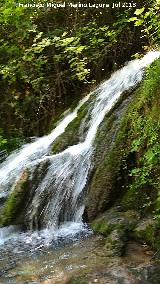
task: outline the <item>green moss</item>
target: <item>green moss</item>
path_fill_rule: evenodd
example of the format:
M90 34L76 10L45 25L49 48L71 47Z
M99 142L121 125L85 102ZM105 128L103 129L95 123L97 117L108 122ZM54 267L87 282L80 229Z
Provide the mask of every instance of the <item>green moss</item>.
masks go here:
M135 229L133 234L135 237L136 238L142 241L144 241L149 244L153 244L154 240L155 229L154 226L154 222L151 221L153 220L147 220L142 222L141 222L136 229Z
M92 228L94 232L100 233L104 235L108 235L112 230L112 227L105 223L104 221L98 222L95 221L91 226L91 228Z
M84 140L83 133L80 132L80 127L81 125L83 120L85 120L86 128L83 132L85 132L87 129L87 120L89 116L89 109L91 101L92 100L88 100L79 110L77 116L66 128L64 133L57 138L54 142L52 146L52 153L55 154L62 151L68 147L78 143L79 142L83 140Z
M154 189L148 187L141 189L136 189L134 186L130 185L126 191L120 202L121 206L122 206L123 210L128 210L130 209L137 210L143 215L147 214L147 212L152 212L154 207L154 203L151 197L152 194L156 194L155 190L152 190Z
M160 233L159 228L160 230L159 223L160 222L158 222L152 218L148 218L148 219L141 220L138 225L135 229L132 234L132 238L134 238L138 241L142 243L146 243L150 245L156 252L156 255L159 259L160 255Z
M126 233L118 230L114 230L106 239L106 240L104 248L107 252L108 255L113 256L122 256L125 252L125 244L127 239L127 235L124 234Z
M93 222L91 226L94 232L102 234L106 237L104 249L106 254L110 256L121 256L124 254L125 250L126 241L128 240L129 236L131 233L135 228L136 227L138 222L139 216L135 211L129 211L125 212L117 211L121 208L112 208L104 213L98 218Z
M128 101L124 101L112 114L108 114L103 122L100 127L96 138L95 155L94 162L95 166L93 170L92 179L90 184L88 197L87 202L87 208L88 216L91 221L100 213L104 211L116 200L123 190L122 186L127 182L127 178L125 181L125 169L123 173L122 172L125 167L126 163L125 159L126 141L126 136L124 132L119 129L121 122L121 118L124 113L127 106Z
M15 224L16 220L16 217L21 214L20 213L23 208L24 204L23 204L25 200L28 189L28 182L29 174L28 170L25 170L22 174L20 178L13 188L0 213L0 221L1 225L6 226L6 225Z
M121 205L124 210L133 209L139 210L143 214L147 214L153 212L156 203L156 214L160 216L158 209L159 205L158 198L160 186L159 172L160 170L160 118L159 114L160 104L160 59L157 59L147 71L145 79L132 94L132 102L129 101L127 106L123 107L123 99L114 111L113 109L112 115L108 114L99 129L96 140L95 159L95 168L93 171L87 202L89 220L93 220L98 214L104 211L115 203Z
M105 212L97 218L91 223L91 226L94 231L98 233L100 233L107 237L111 232L116 231L114 230L121 232L119 233L130 231L132 231L135 227L138 221L139 217L139 216L135 211L131 210L129 210L125 212L118 211L118 208L114 207Z
M76 108L80 100L81 99L86 95L88 94L89 90L88 88L85 93L78 95L80 96L69 97L68 96L67 101L56 109L55 110L55 115L52 117L48 126L48 133L49 133L58 125L60 121L64 119L64 117Z
M138 198L139 200L139 195L137 191L133 189L129 189L125 195L123 197L121 201L121 204L125 210L126 210L133 207L133 206L136 207L137 205L137 201L139 201Z
M127 140L131 142L129 152L135 155L135 161L133 167L128 174L130 177L130 186L122 201L122 205L126 208L130 207L134 208L135 204L139 210L147 210L153 211L158 192L158 188L160 188L159 172L160 166L160 147L159 143L160 133L160 118L159 114L160 98L160 89L159 85L160 79L160 60L156 60L148 70L146 77L140 88L137 89L135 98L128 110L124 118L129 126L128 134Z
M87 202L89 220L93 220L100 213L107 211L100 217L95 219L92 225L93 230L106 236L106 250L113 251L113 248L117 246L117 252L120 252L119 248L124 248L115 232L130 237L134 237L137 241L144 242L152 246L159 255L160 247L160 235L159 231L160 225L160 180L159 176L160 168L160 118L159 114L160 104L160 59L158 59L148 69L144 80L132 95L133 99L128 105L126 110L120 112L122 118L118 126L117 122L119 107L113 111L111 115L109 113L99 130L96 140L95 161L96 167L93 173ZM135 218L136 222L129 222L119 213L116 218L115 212L110 209L106 211L108 208L112 207L114 203L120 206L121 210L124 211L122 215L126 213L131 209L137 211L139 217ZM112 212L112 219L109 213ZM141 221L145 217L146 219Z
M48 133L50 133L55 127L56 129L56 127L61 120L69 113L70 109L63 111L61 110L51 119L48 129Z

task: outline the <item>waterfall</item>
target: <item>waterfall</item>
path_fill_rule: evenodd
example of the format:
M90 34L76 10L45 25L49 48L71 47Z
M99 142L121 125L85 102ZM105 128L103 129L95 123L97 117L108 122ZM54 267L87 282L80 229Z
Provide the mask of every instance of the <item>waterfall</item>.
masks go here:
M37 163L38 159L45 157L48 154L50 145L52 144L55 139L63 133L68 125L77 115L77 113L81 106L88 100L89 96L89 95L82 100L80 102L73 112L68 114L58 125L49 135L43 137L36 140L35 142L24 145L19 151L16 151L7 158L5 162L3 162L0 166L0 198L7 195L11 187L16 181L19 177L23 171L24 168L28 166L31 167L35 164Z
M93 92L81 101L74 111L67 115L49 135L38 139L35 142L25 145L18 151L9 156L6 161L1 164L0 169L0 197L8 195L12 190L12 186L16 181L25 168L31 169L43 161L49 161L49 165L43 178L36 188L32 199L28 205L25 214L31 229L44 228L56 230L58 228L62 231L60 228L67 222L73 222L71 227L73 230L73 224L82 224L82 217L84 210L84 193L88 178L91 165L91 161L94 145L94 140L99 126L105 116L112 108L120 97L122 93L129 90L137 85L143 78L145 67L151 63L160 56L160 52L156 51L150 52L141 59L137 59L130 62L121 69L117 71L107 80L103 83ZM61 135L65 130L69 123L75 119L80 108L86 103L92 97L92 104L89 109L89 117L88 128L86 132L84 141L72 146L57 154L52 155L50 149L55 139Z

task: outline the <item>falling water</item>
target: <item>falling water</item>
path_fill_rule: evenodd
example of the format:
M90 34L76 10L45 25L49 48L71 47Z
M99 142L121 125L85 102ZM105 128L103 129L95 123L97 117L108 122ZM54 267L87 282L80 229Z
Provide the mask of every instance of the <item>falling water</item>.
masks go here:
M34 195L27 208L26 213L26 217L31 229L35 229L39 228L56 230L59 227L59 232L64 233L68 230L73 230L74 225L79 224L82 226L82 217L84 210L84 193L88 178L91 165L91 159L94 145L94 141L98 127L103 120L107 112L113 107L124 91L127 91L134 87L142 80L145 67L160 56L160 52L150 52L142 58L130 62L124 67L112 75L110 79L101 84L99 88L79 103L76 109L64 118L54 130L47 136L38 139L34 142L26 145L21 149L10 156L5 162L1 164L0 171L0 192L1 196L8 194L12 184L14 183L26 167L31 168L35 165L48 159L49 163L45 176L36 189ZM57 137L64 132L66 127L77 116L77 112L81 107L90 97L92 97L92 104L89 110L90 114L89 126L85 136L84 142L69 147L63 151L55 155L50 155L50 146ZM66 228L66 222L71 225Z
M73 112L68 114L58 125L49 135L43 137L38 139L34 142L29 144L24 145L20 150L15 152L9 156L5 162L0 165L0 197L5 196L7 195L8 191L13 183L17 180L23 171L24 168L28 166L32 166L32 164L35 164L38 159L44 157L48 154L50 145L52 144L55 139L63 133L68 125L77 115L77 113L81 106L88 100L89 96L87 96L82 100L80 102Z

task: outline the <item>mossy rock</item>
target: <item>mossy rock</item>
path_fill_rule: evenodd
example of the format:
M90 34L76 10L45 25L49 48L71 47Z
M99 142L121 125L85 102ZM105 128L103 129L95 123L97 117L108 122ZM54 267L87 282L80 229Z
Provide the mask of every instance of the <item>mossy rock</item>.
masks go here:
M17 218L20 214L23 209L28 192L29 178L30 174L27 168L26 170L24 170L19 179L16 183L11 190L11 192L8 197L5 203L3 208L1 209L0 216L0 223L2 226L6 226L12 224L17 224Z
M137 190L137 189L131 186L126 189L126 192L122 198L120 202L121 207L122 205L123 210L129 210L131 209L139 211L143 217L144 216L147 215L149 212L149 214L153 211L154 207L154 201L156 198L156 189L153 188L149 186L142 187L141 190Z
M82 99L88 94L89 90L88 91L86 90L87 91L78 95L80 96L75 96L75 93L71 98L70 96L68 97L66 102L65 103L60 105L54 110L54 114L51 119L48 126L48 133L49 133L55 128L56 128L59 123L72 111L76 108L80 100L81 99Z
M137 226L133 231L131 236L137 240L138 242L145 243L151 245L154 250L158 252L158 257L160 257L160 226L157 220L155 220L151 217L149 218L143 219L139 222Z
M126 149L130 147L126 143L126 131L122 131L127 127L124 120L122 124L123 117L130 102L132 99L133 93L132 91L124 94L113 108L105 117L98 130L95 141L95 145L93 163L93 169L91 175L91 179L89 187L88 194L86 201L86 205L88 217L89 221L92 221L97 215L111 207L118 198L120 196L125 192L125 187L128 182L128 177L125 173L129 170L126 168Z
M159 174L160 166L160 149L159 145L160 133L160 118L159 114L160 98L160 59L157 59L150 67L147 71L145 79L132 94L132 100L123 105L123 100L115 108L111 115L107 115L99 128L96 139L94 165L91 177L88 194L86 202L87 212L89 221L93 220L101 213L116 204L120 204L124 210L135 209L144 216L151 213L157 208L160 184Z
M104 248L106 253L106 255L111 256L119 256L119 257L124 255L125 251L126 244L127 238L127 236L124 231L115 230L114 229L106 239Z
M144 220L141 220L141 221L138 225L133 232L133 235L136 239L141 241L144 242L151 244L154 242L155 238L155 221L152 219L148 219Z
M125 252L125 247L131 231L132 232L133 231L137 224L139 219L139 215L135 211L131 211L123 212L118 211L118 208L112 208L104 213L98 218L93 222L91 226L94 232L101 233L105 238L106 236L104 249L106 254L109 256L122 256Z
M92 106L92 96L87 102L82 105L77 114L77 117L72 121L69 124L66 128L64 133L61 134L54 142L52 146L51 150L53 154L56 154L66 149L66 148L75 144L77 144L84 141L86 133L89 127L88 122L90 118L90 111L89 111Z
M48 132L49 134L53 129L57 127L57 126L64 118L64 117L70 113L70 108L68 109L64 111L65 110L61 110L51 119L48 129L49 127Z
M107 237L112 231L116 230L120 232L124 232L123 231L127 232L132 231L138 222L139 218L139 216L137 212L131 210L124 212L122 212L118 211L118 208L111 208L111 209L103 213L101 216L94 220L91 226L94 232L100 233Z
M48 168L50 164L50 159L47 159L46 157L46 159L42 161L38 164L36 166L30 177L28 189L27 197L25 201L23 209L21 212L20 216L18 217L18 221L24 224L25 228L30 229L28 230L33 229L38 230L36 229L41 229L40 222L38 227L36 223L33 227L33 223L31 226L30 213L30 212L32 205L32 200L34 196L36 190L43 180L47 172ZM40 202L41 206L45 207L45 206L49 201L49 197L45 194L44 193L43 198L41 194L41 198L43 199L43 202ZM40 214L43 208L40 207L40 211L38 215L37 213L37 220L41 220Z
M42 161L38 164L36 166L33 172L32 173L31 178L30 176L32 190L31 190L34 194L34 191L38 186L45 176L45 175L47 172L48 168L50 164L50 159L46 159Z

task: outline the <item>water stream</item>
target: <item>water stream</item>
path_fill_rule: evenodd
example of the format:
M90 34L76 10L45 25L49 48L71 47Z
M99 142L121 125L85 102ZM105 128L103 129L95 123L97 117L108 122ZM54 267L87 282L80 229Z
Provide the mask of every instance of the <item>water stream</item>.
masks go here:
M40 227L41 231L32 233L30 232L20 234L19 228L12 229L13 227L0 229L0 240L2 244L11 236L15 238L19 238L25 242L32 243L36 241L39 245L39 239L44 240L46 244L60 237L66 238L66 236L73 237L81 232L90 233L82 221L82 217L84 210L84 203L85 189L88 179L91 165L94 142L98 127L103 120L107 112L111 110L123 92L127 91L134 87L142 80L146 66L150 64L160 56L160 52L150 52L142 58L130 62L121 69L114 73L111 77L103 83L92 93L83 99L75 109L75 110L67 115L49 135L38 139L35 142L25 145L6 159L0 166L0 198L6 197L13 190L13 186L26 168L34 170L36 166L42 162L47 161L49 164L43 179L36 188L32 199L28 205L25 213L31 230L36 229ZM51 155L51 146L57 137L63 133L70 122L76 118L78 111L91 96L93 98L92 103L89 109L90 115L89 125L84 141L75 145L69 147L63 151L55 155Z

